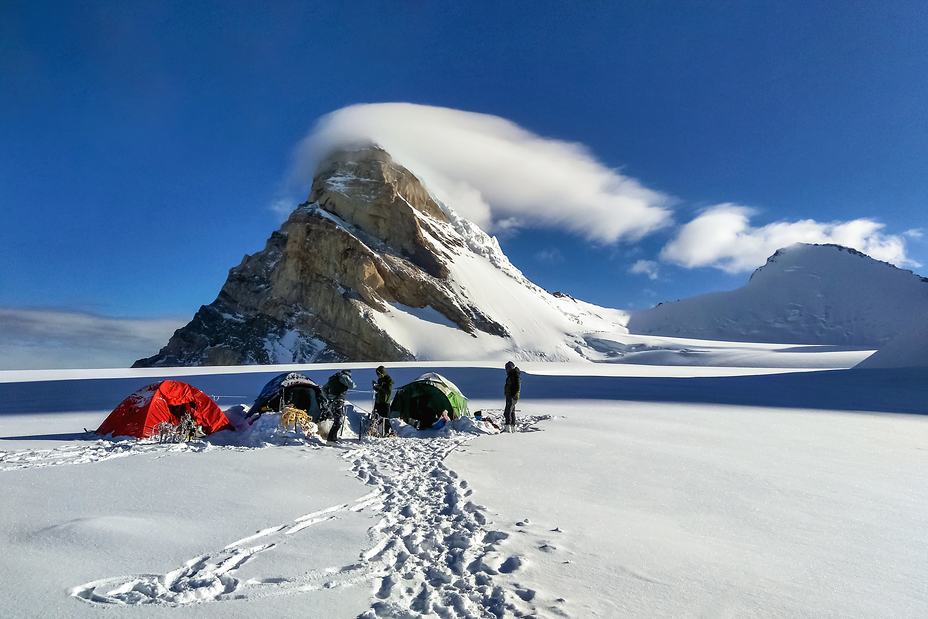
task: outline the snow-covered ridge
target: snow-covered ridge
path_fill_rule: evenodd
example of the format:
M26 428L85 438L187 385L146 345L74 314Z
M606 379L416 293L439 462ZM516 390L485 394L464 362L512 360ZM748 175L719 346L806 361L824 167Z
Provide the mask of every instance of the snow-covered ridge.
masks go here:
M747 285L734 291L712 293L658 306L632 315L627 326L633 333L720 340L807 344L823 344L878 347L915 320L928 306L928 280L911 272L871 258L855 250L836 245L796 244L777 251L765 264L753 273Z
M902 269L888 262L875 259L860 251L853 248L831 243L825 243L823 244L796 244L812 247L816 247L831 248L839 252L846 252L850 255L869 261L875 262L890 268L895 269L910 274L915 274L910 270ZM784 256L790 251L795 251L795 245L788 248L782 248L777 250L774 254L769 257L764 265L756 269L752 274L749 281L754 279L755 276L773 268L780 258ZM928 283L928 278L917 276L923 282Z
M472 222L462 217L449 206L437 199L436 201L448 217L449 221L471 252L485 258L494 266L523 284L543 290L527 280L519 269L515 267L503 252L496 237L488 234Z

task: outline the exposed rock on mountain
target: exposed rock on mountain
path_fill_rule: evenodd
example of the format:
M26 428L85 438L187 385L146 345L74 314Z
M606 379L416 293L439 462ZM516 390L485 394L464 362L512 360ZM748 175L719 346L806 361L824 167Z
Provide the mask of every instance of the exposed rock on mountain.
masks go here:
M928 280L887 263L875 260L855 250L836 245L796 244L779 250L761 267L754 272L746 286L730 292L716 292L670 303L632 314L627 325L630 333L731 341L810 344L823 344L878 347L923 314L928 306Z
M568 298L556 298L530 283L503 255L496 240L433 199L417 178L378 148L336 153L321 165L308 198L269 239L264 250L246 258L231 271L215 302L201 308L189 324L178 330L158 355L137 361L134 367L287 363L292 362L486 358L494 356L565 359L580 358L584 338L567 333L583 322L608 323L611 328L625 319L623 313L605 309L606 319L595 313L596 308Z

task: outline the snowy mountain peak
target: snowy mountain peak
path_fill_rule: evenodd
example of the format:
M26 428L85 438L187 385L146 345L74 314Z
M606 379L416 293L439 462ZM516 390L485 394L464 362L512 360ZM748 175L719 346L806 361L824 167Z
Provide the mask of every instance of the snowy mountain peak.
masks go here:
M623 331L624 313L553 296L528 281L503 253L496 239L433 198L416 176L378 148L333 152L321 165L308 198L269 239L264 250L246 258L231 273L215 301L199 310L190 324L179 330L157 356L135 362L138 367L183 365L305 363L320 361L396 361L418 359L581 359L588 348L580 329Z
M747 285L735 291L712 293L658 306L632 315L627 326L632 333L738 341L865 346L880 346L924 312L928 304L928 280L885 262L875 260L856 250L838 245L795 244L778 251L753 273Z
M749 281L763 281L770 277L777 277L787 273L800 272L804 269L821 271L838 269L843 271L870 270L876 269L880 273L890 273L897 270L900 277L907 278L913 275L912 271L901 269L887 262L877 260L855 249L836 244L814 244L796 243L788 247L779 249L767 259L767 262L753 272ZM919 277L923 282L928 283L928 278ZM855 256L858 261L850 260L848 256Z
M429 251L450 260L465 248L487 259L495 266L523 284L531 285L504 254L496 238L487 234L475 224L460 216L449 206L433 198L418 178L407 169L397 164L387 152L376 146L359 150L334 152L322 163L309 197L310 207L317 206L356 226L366 233L383 240L394 248L409 252L414 258L420 248L430 244ZM422 234L416 234L409 227L420 227ZM450 224L450 230L441 224Z

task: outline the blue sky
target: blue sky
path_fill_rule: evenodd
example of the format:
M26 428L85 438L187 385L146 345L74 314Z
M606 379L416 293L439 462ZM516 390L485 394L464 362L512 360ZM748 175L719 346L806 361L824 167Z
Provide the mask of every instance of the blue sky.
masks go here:
M536 214L531 199L522 205L516 229L500 227L495 211L491 226L512 260L533 282L601 305L632 309L745 284L752 268L749 250L798 234L861 239L862 248L923 275L928 258L928 58L928 15L923 2L649 2L432 3L428 2L199 2L5 2L0 5L0 214L0 342L28 364L29 351L55 343L42 340L41 316L86 315L96 322L89 339L110 319L137 335L143 322L185 321L215 298L230 268L259 249L284 218L278 205L301 200L301 187L291 181L300 143L323 116L356 104L403 102L499 117L550 144L577 144L603 168L666 198L667 224L635 238L599 239ZM36 337L9 343L31 311Z

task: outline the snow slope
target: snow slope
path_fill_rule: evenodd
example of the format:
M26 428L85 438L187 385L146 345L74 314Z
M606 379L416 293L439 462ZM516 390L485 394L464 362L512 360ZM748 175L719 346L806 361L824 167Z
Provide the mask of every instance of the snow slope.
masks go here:
M857 367L862 368L887 368L928 367L928 310L926 313L905 328L886 344L880 347L876 352L859 363Z
M885 343L923 313L928 305L928 279L868 257L854 250L835 245L796 244L776 252L763 267L756 270L747 285L735 291L712 293L661 305L632 315L626 325L631 333L733 341L844 345L876 348Z
M788 372L749 368L537 363L525 365L518 435L493 434L470 423L400 439L349 441L335 449L279 431L270 418L247 434L220 433L203 442L178 445L102 440L81 430L97 426L122 397L166 370L120 370L116 376L39 373L0 376L0 480L4 496L0 606L8 616L215 617L685 617L914 617L928 614L928 565L921 550L928 521L928 417L923 416L928 388L925 370L841 370ZM470 408L498 416L504 371L487 367L419 365L389 367L399 386L430 368L450 378L470 399ZM232 412L249 402L275 370L198 368L185 377ZM369 391L350 392L352 427L371 400ZM353 364L357 384L367 385L376 364ZM303 368L318 383L334 370L334 366Z
M481 331L466 333L432 308L413 309L395 303L387 313L371 312L376 324L420 360L508 360L577 361L599 357L585 339L594 333L626 334L627 312L600 307L574 299L566 295L553 295L530 282L506 257L495 238L488 235L474 224L460 217L447 205L438 203L450 221L448 225L415 210L416 217L429 220L425 230L437 230L437 237L425 233L426 239L440 252L440 260L449 268L447 283L462 306L478 308L487 318L507 329L504 336Z

